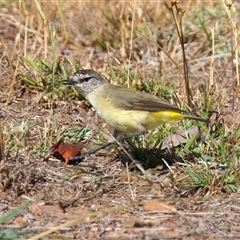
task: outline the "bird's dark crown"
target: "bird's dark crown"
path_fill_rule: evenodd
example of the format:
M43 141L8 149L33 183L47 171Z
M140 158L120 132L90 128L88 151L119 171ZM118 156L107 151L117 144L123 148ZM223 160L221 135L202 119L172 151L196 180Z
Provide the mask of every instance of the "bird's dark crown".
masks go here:
M85 82L91 79L92 78L98 79L98 80L102 79L101 75L94 71L94 70L87 69L85 70L80 70L74 73L70 78L70 79L77 80L83 82Z

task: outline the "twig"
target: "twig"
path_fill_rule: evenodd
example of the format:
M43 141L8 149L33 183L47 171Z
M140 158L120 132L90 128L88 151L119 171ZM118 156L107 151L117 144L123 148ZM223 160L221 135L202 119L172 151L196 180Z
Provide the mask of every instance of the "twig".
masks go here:
M184 15L185 11L184 9L179 9L177 6L177 1L172 1L171 10L171 11L173 15L177 30L178 36L180 40L182 50L183 62L183 68L185 84L185 91L186 93L188 106L193 107L192 100L193 99L190 88L189 83L189 77L187 60L185 52L184 42L184 38L182 28L182 16Z

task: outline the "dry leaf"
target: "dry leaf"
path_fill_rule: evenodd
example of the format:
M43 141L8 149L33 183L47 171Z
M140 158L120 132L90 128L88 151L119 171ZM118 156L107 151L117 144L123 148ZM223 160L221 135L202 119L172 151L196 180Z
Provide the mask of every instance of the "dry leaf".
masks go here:
M189 138L189 137L196 136L198 133L199 135L199 128L197 126L193 126L195 127L192 127L187 130L179 130L177 133L173 134L170 135L164 138L162 142L162 149L171 148L176 147L187 142Z
M228 127L229 128L233 128L233 129L237 127L240 123L240 111L236 112L232 112L224 114L221 115L219 121L221 120L225 121L224 122Z
M137 179L135 176L131 176L125 175L121 177L120 176L119 181L123 183L127 183L132 182Z
M70 159L70 158L78 156L82 155L81 154L81 149L83 148L83 144L79 142L74 144L66 143L59 141L51 147L51 151L54 156L59 155L65 160L65 164L68 164Z
M151 201L147 201L144 205L144 207L143 205L145 211L156 211L165 212L169 213L174 212L176 211L175 207L172 206L166 203L163 203L156 200L149 200Z
M17 217L14 221L14 224L17 225L23 225L27 223L27 219L24 217L19 217L21 216Z

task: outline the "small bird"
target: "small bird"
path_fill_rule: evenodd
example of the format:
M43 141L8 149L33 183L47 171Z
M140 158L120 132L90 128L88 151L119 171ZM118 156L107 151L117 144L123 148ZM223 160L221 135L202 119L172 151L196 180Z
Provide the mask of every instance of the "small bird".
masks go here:
M98 73L92 70L79 70L72 75L68 80L63 81L64 84L71 85L84 97L87 99L96 111L99 116L110 126L114 129L113 137L117 138L120 134L139 133L156 128L160 125L166 123L170 123L185 119L190 119L207 122L207 119L189 115L185 112L163 99L157 97L151 94L120 86L113 85L108 82Z

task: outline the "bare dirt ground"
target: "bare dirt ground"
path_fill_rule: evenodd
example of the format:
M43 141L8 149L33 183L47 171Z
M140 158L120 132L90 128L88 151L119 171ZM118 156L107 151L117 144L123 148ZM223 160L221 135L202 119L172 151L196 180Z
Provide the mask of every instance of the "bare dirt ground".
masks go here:
M1 226L1 230L12 228L16 230L19 226L24 226L23 230L18 230L18 234L24 233L23 238L36 239L30 237L44 231L76 219L78 219L76 223L70 226L62 226L59 231L44 239L172 239L239 239L240 228L239 223L239 213L240 209L239 198L239 191L229 194L219 193L202 198L201 191L193 193L173 187L173 178L187 177L177 171L177 166L171 166L176 175L171 174L168 169L161 169L152 171L147 170L143 176L136 167L134 171L128 171L122 162L125 159L113 150L102 150L88 159L84 159L81 163L66 166L62 161L52 158L45 161L33 157L30 151L26 150L13 153L1 162L1 215L8 212L29 199L34 200L33 204L18 217ZM28 120L31 114L35 122L35 107L28 109ZM26 140L33 143L36 137L33 133ZM45 110L39 109L38 116L44 117ZM69 122L68 116L61 124ZM72 108L67 104L66 109ZM61 109L61 114L65 113ZM16 112L13 114L22 114Z
M224 192L220 186L215 185L213 189L183 187L189 178L180 166L178 161L172 160L170 169L161 165L153 168L144 168L143 172L133 164L128 165L129 158L124 152L113 147L101 150L87 158L69 165L45 152L40 156L35 153L38 148L43 146L48 149L59 140L58 136L67 129L80 129L85 126L92 130L89 137L83 141L84 147L83 152L94 148L102 139L99 135L98 128L109 129L96 115L91 107L80 101L63 98L55 100L43 98L44 92L39 92L20 81L15 81L15 69L18 60L16 50L15 55L10 51L15 48L14 44L19 28L13 24L10 16L1 15L2 27L1 37L2 41L1 56L1 89L0 118L4 136L4 144L6 149L4 158L0 163L0 216L3 216L28 201L32 203L17 216L0 226L1 239L104 239L108 240L121 239L181 239L186 240L209 239L240 239L240 190ZM104 56L97 50L90 65L99 66ZM59 56L65 50L77 51L73 42L68 42L66 46L58 52ZM26 68L26 64L21 65L21 73L35 74ZM75 55L84 62L87 50ZM53 232L44 236L37 235L49 230ZM154 74L152 69L148 69L148 73ZM175 182L184 183L179 185ZM12 16L17 13L13 11Z

